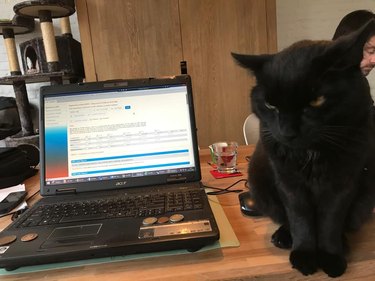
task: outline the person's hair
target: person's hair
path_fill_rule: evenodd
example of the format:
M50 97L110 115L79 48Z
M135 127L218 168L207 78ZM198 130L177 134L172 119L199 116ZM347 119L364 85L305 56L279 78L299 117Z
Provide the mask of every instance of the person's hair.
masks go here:
M332 39L333 40L335 40L340 37L344 35L346 35L357 30L365 24L372 19L375 19L375 14L372 12L368 10L356 10L344 16L337 27Z

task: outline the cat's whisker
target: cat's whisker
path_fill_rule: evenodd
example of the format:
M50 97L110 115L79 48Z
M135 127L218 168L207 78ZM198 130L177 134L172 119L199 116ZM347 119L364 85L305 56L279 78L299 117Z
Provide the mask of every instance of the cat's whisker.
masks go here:
M333 132L340 132L348 134L349 132L350 134L355 133L360 134L364 132L363 129L357 128L350 126L331 126L328 125L321 127L320 131L321 130Z
M307 158L305 164L302 166L301 171L305 170L308 166L310 164L312 164L315 159L315 157L316 157L314 152L310 151L307 151Z
M261 130L262 140L267 143L271 143L275 140L274 139L271 132L267 129L262 128L264 129Z
M330 129L322 128L320 131L320 135L330 136L333 139L338 142L346 142L344 143L350 142L354 142L361 143L365 142L366 138L362 137L364 132L361 132L361 130L357 130L356 134L353 132L348 132L347 130L343 131L337 130L338 131L333 131Z
M338 148L345 151L347 149L345 145L339 142L342 142L342 140L325 134L321 134L321 139L322 141L330 144L337 148Z

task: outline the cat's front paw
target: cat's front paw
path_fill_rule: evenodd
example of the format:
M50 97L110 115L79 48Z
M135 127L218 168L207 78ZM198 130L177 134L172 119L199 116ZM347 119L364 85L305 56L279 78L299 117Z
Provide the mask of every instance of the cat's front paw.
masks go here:
M290 249L292 246L292 237L288 228L284 225L282 225L279 229L275 231L271 238L271 241L276 247L284 249Z
M307 275L315 273L317 271L317 267L316 254L314 251L294 250L290 253L290 258L289 258L293 268L295 268L301 272L302 274Z
M319 260L319 264L321 268L328 276L333 277L337 277L342 275L345 271L347 267L347 263L344 257L339 255L333 254L328 253L323 251L320 251L318 256Z

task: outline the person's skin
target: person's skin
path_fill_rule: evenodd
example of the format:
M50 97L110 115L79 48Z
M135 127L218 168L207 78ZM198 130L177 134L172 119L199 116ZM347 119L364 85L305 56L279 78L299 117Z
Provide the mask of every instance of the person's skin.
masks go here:
M368 75L375 66L375 34L374 36L370 37L368 41L366 43L363 50L363 58L360 64L360 66L362 73L366 76Z

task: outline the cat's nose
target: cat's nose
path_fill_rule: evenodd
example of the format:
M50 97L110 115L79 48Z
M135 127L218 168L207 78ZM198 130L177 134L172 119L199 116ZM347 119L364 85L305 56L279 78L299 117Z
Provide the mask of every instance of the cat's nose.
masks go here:
M293 133L291 132L289 133L285 133L281 134L284 140L289 142L292 141L297 138L297 133Z
M279 129L277 135L278 135L277 137L282 143L287 144L293 142L293 140L297 138L297 131L292 129L293 128L286 128L285 126L283 127L279 127Z
M280 119L279 126L280 134L284 140L289 141L293 140L294 139L298 136L298 123L292 118L286 118L284 117L281 121Z

